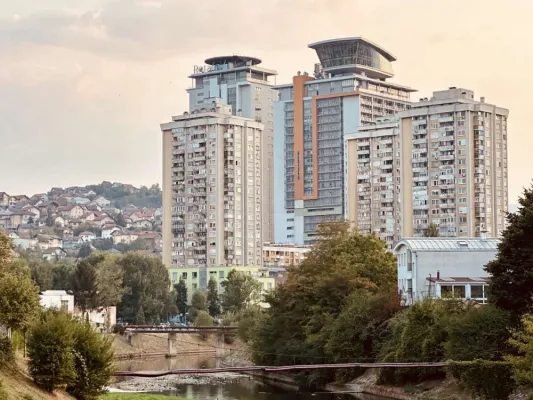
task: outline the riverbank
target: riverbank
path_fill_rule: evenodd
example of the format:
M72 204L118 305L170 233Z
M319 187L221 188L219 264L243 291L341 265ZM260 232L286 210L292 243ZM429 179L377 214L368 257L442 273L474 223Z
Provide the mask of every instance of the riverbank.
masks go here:
M136 393L109 393L103 396L103 400L188 400L186 399L163 395L154 394Z

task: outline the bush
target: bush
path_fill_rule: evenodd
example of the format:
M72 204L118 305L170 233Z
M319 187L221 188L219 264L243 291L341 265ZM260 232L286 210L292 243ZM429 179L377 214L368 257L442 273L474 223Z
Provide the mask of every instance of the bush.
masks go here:
M52 393L56 388L65 386L74 381L76 376L74 370L74 360L72 349L74 342L72 326L73 322L71 317L65 313L54 310L48 310L42 314L32 327L30 333L28 340L29 374L39 386Z
M7 336L2 334L1 336L0 334L0 367L2 367L6 366L9 362L13 360L13 351L11 342Z
M223 315L221 326L225 327L229 327L234 326L237 322L236 314L229 312ZM236 338L236 334L231 331L227 331L223 333L224 337L224 342L227 344L232 344L234 343Z
M1 381L0 384L0 400L8 400L9 398L8 394L7 393L4 389Z
M200 311L195 321L195 326L200 327L214 326L213 325L213 318L205 311ZM201 338L206 341L208 337L208 333L203 332L199 334Z
M476 398L487 400L502 400L507 399L515 389L515 385L512 376L512 365L510 362L500 361L475 360L471 361L448 362L447 370L468 389L469 389Z
M75 355L74 364L76 375L76 380L67 387L67 391L78 399L85 400L91 400L96 399L101 395L105 394L105 389L111 379L113 371L113 358L112 341L104 336L97 333L89 324L77 322L74 327L73 334L74 339L73 350Z
M121 324L117 324L113 326L113 330L112 330L114 334L117 334L124 335L126 328L126 326Z

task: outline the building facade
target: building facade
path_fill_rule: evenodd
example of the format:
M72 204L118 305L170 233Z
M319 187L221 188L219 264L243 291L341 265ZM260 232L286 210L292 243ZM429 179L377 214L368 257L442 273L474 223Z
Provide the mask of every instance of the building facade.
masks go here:
M486 300L485 290L487 274L484 269L485 265L496 257L499 239L482 237L484 238L405 238L398 242L394 249L394 253L397 258L398 278L398 288L404 304L408 304L425 298L444 297L444 293L462 298L470 298L482 302Z
M479 237L484 230L489 237L499 237L505 226L505 217L508 207L507 110L484 102L484 97L478 101L474 100L474 93L470 90L452 87L447 90L434 92L433 97L413 104L411 109L400 114L402 172L401 177L403 191L401 200L403 221L401 237L423 236L431 223L438 226L440 237Z
M261 265L262 228L261 188L262 174L261 151L264 125L251 119L232 115L230 107L217 100L205 108L195 109L189 114L173 117L171 122L161 125L163 137L163 261L167 267L203 267L221 265ZM204 270L200 277L201 288L206 288L207 276Z
M293 265L298 265L303 262L307 254L312 249L309 247L298 246L285 244L284 245L264 243L263 248L263 267L284 268Z
M378 117L391 116L409 107L412 89L386 81L393 76L392 63L396 59L392 54L363 38L345 38L324 41L308 45L317 52L320 64L315 65L314 76L299 73L290 84L277 86L280 97L274 108L274 179L277 190L274 195L275 221L275 243L312 244L316 238L316 228L322 222L343 220L347 217L345 185L346 173L344 135L356 133L359 127L372 124Z
M261 60L252 57L236 56L230 56L216 57L205 60L206 66L196 66L190 77L193 83L192 87L188 89L190 110L208 108L214 99L220 99L222 103L231 106L231 113L235 116L249 118L264 125L264 130L261 139L262 153L261 157L262 173L261 179L262 197L262 236L265 241L273 241L274 230L273 223L274 206L273 201L274 184L273 177L273 105L278 96L270 80L277 75L276 71L260 67Z
M345 141L345 205L346 219L352 222L362 234L373 234L385 241L390 251L400 238L401 224L401 211L400 200L401 186L400 175L401 169L400 144L400 132L398 119L394 116L377 118L375 123L359 126L355 133L344 135Z

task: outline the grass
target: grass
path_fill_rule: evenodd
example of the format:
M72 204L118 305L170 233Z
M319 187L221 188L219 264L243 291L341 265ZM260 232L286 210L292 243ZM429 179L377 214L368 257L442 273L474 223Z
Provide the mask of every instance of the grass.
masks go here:
M186 400L186 399L168 396L156 394L138 393L109 393L103 396L103 400Z

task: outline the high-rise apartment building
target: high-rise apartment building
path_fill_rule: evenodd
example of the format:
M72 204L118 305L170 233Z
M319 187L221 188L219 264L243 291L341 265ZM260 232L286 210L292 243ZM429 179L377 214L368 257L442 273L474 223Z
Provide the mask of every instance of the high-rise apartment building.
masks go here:
M474 91L454 87L433 93L433 97L413 104L410 110L400 113L401 149L401 173L402 237L423 236L431 223L438 226L440 236L478 237L484 231L491 237L498 237L505 226L505 216L508 206L507 109L486 103L483 97L478 101L474 100Z
M409 108L411 88L386 81L393 76L392 62L396 60L394 56L379 46L363 38L342 38L313 43L308 46L316 51L321 64L316 64L313 77L305 73L294 76L292 83L276 87L280 96L274 107L274 178L276 190L274 194L275 222L275 243L312 244L316 238L316 228L321 222L347 219L345 184L346 172L344 135L355 133L360 127L372 124L378 117L389 116Z
M390 251L400 239L401 227L401 207L400 203L401 183L401 148L399 122L398 118L394 116L376 118L376 123L359 126L355 133L345 134L345 159L346 169L345 180L346 202L345 207L347 220L351 221L361 233L369 234L373 233L386 242Z
M172 122L162 124L163 140L163 261L168 268L234 265L261 265L262 255L262 147L263 124L252 119L232 115L231 107L216 99L209 103L205 102L199 106L193 106L191 112L172 118ZM200 288L204 288L207 283L207 273L201 273L199 279ZM205 267L199 270L205 272Z
M206 66L196 66L190 77L193 83L192 87L188 89L190 109L202 108L218 97L223 103L231 106L231 111L233 115L252 119L264 125L264 131L261 139L262 143L262 179L261 183L262 193L262 236L265 241L273 241L274 230L273 223L274 204L273 199L273 105L278 95L269 79L276 76L277 72L260 66L261 60L252 57L234 56L211 57L205 61Z

